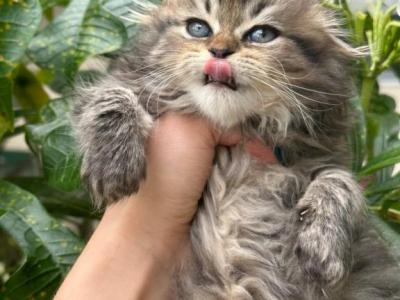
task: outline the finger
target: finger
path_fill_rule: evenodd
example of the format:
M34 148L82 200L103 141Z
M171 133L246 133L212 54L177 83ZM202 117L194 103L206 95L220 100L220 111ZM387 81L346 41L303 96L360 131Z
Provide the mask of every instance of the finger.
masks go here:
M218 143L219 145L224 146L234 146L243 142L243 137L241 133L239 132L233 132L225 134L221 136L220 137Z
M239 127L237 127L232 129L227 132L222 133L216 133L216 136L217 144L221 146L234 146L243 142L244 140L244 136L243 138L242 132Z

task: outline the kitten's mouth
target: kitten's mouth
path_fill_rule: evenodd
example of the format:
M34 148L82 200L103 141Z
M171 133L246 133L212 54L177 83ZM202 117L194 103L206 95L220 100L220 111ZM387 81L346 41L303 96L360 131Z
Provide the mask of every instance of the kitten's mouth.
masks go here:
M205 81L204 79L205 85L212 84L227 87L235 91L237 90L237 85L235 79L233 75L232 68L228 61L224 59L217 59L213 58L208 61L205 65L204 69Z
M205 75L205 81L204 79L205 85L212 84L224 86L229 88L235 91L237 90L237 86L234 77L225 78L227 79L225 80L218 80L209 75Z

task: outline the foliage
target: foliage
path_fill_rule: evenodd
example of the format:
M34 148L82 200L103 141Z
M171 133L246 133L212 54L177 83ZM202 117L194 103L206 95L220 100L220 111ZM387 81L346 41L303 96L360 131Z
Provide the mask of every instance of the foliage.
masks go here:
M68 93L77 77L83 78L94 70L82 72L80 68L83 62L95 55L109 55L123 47L129 39L135 35L135 26L127 20L130 5L136 5L130 0L0 0L0 141L4 141L17 134L23 133L32 152L39 162L38 176L25 178L13 176L0 180L0 242L2 246L0 253L0 299L51 299L52 295L81 249L84 241L87 224L99 217L91 208L89 198L80 185L79 174L80 161L71 132L71 122L69 116L71 101ZM395 111L396 105L393 99L379 92L378 75L391 68L400 74L400 21L395 20L395 7L384 8L379 0L372 12L352 12L345 1L325 0L325 4L343 15L355 45L368 45L369 54L358 59L355 66L359 96L351 100L357 116L353 132L349 137L354 155L353 169L364 186L366 198L373 214L372 220L400 253L400 173L394 171L394 165L400 162L400 115ZM57 99L52 99L55 92L62 95ZM9 157L7 152L2 151L0 157ZM74 233L65 226L73 224ZM9 253L16 253L11 259Z
M365 187L365 193L370 209L378 215L389 226L379 228L385 233L390 234L389 240L394 244L398 244L399 240L393 241L397 237L390 233L397 230L400 235L399 226L395 225L400 222L400 174L394 166L400 162L400 142L399 138L400 124L400 115L396 111L396 101L391 97L380 93L378 78L384 71L391 69L399 76L400 50L400 24L397 5L386 8L382 0L375 1L375 6L368 12L352 12L347 2L339 0L325 0L325 5L335 10L343 15L347 27L351 33L352 43L357 46L368 45L368 54L361 57L356 63L357 74L356 81L358 85L358 95L353 101L357 116L354 128L350 138L353 154L353 170Z
M6 283L2 288L3 297L12 299L45 298L52 295L69 266L73 263L76 257L82 249L82 242L74 234L48 215L36 197L29 193L10 183L4 181L0 181L0 226L12 236L24 253L24 259L21 266Z
M0 257L0 299L51 299L55 291L82 248L88 223L100 216L91 207L88 195L81 187L79 175L80 161L72 135L70 115L71 100L68 94L77 76L84 78L85 73L80 73L79 68L86 59L95 55L108 54L120 49L135 32L135 26L121 17L129 15L130 0L0 0L0 141L5 141L13 135L23 133L32 152L40 162L39 176L26 178L8 178L0 181L0 242L6 254ZM62 97L50 101L50 94L61 93ZM10 257L9 253L19 251L20 255ZM9 156L4 152L0 152L0 158ZM74 233L65 226L73 225ZM15 264L16 257L20 257L19 262ZM62 10L56 17L54 12Z

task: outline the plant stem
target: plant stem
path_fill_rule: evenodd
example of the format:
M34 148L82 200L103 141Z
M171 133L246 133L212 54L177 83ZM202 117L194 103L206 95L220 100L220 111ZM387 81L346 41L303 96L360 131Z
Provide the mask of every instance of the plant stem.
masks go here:
M376 77L372 76L368 76L363 79L361 90L361 96L362 106L365 113L368 113L370 104L376 82Z

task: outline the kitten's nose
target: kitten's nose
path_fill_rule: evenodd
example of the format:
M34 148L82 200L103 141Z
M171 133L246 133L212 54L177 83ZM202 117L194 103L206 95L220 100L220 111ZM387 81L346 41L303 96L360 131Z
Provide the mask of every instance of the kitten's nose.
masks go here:
M218 49L216 48L212 48L208 51L216 58L220 58L222 59L227 57L233 54L235 52L227 48Z

